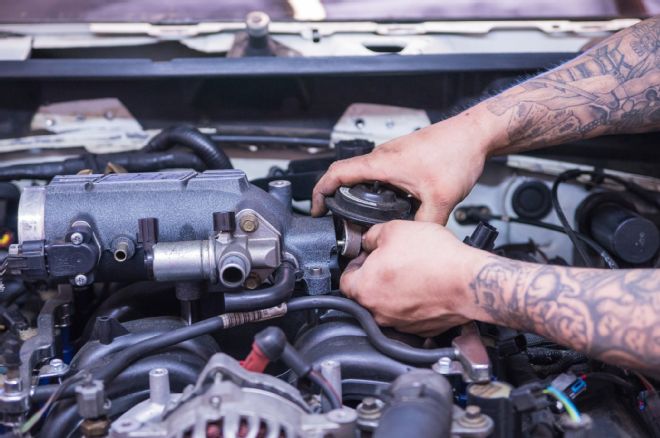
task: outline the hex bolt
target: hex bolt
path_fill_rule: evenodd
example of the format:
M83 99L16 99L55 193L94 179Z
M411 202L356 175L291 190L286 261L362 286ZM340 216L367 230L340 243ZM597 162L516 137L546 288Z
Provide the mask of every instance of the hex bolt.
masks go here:
M244 283L245 288L250 290L254 290L255 289L260 285L261 281L260 277L255 273L251 273L247 278Z
M357 407L357 411L359 418L367 420L372 420L380 418L384 404L382 401L374 397L365 397L362 401Z
M74 282L76 286L84 286L86 285L88 280L86 275L82 274L79 274L74 277Z
M251 233L257 230L259 225L258 218L254 214L248 213L241 217L239 223L241 230L247 233Z
M62 360L58 358L53 358L55 359L50 360L49 365L53 370L58 371L63 369L65 365L63 361Z
M70 235L70 242L75 245L79 245L83 243L84 238L81 232L75 232Z
M449 374L451 370L451 359L448 357L443 357L438 360L438 362L433 366L433 370L440 374Z

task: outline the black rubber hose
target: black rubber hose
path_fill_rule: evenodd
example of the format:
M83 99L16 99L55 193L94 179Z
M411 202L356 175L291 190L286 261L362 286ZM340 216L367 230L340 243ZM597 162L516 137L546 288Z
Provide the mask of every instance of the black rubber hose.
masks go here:
M46 432L46 434L40 434L40 436L54 436L56 430L56 436L63 438L74 436L82 420L78 413L77 405L74 400L68 400L58 403L58 405L47 418L41 429L42 432ZM112 400L112 402L109 413L110 418L116 418L137 404L149 398L149 390L143 390Z
M275 274L274 284L270 287L258 290L253 290L234 293L226 293L224 296L224 308L225 312L237 312L261 309L278 305L288 300L293 292L295 281L295 268L289 261L284 261L278 269Z
M187 126L175 126L162 131L151 139L142 149L143 152L161 152L169 149L175 146L179 146L187 148L194 152L206 165L210 169L232 169L233 167L229 158L224 151L213 142L209 137L193 127Z
M213 317L193 324L152 337L132 345L116 354L111 361L101 367L90 370L94 379L103 380L106 385L109 383L127 367L136 361L152 353L190 339L215 332L224 328L224 319L217 317Z
M369 312L354 301L345 298L330 296L306 297L294 298L287 303L287 312L317 309L335 309L349 314L355 318L366 333L369 340L378 351L390 357L406 363L415 364L433 364L443 357L456 358L455 348L421 349L410 346L389 338L384 335Z
M25 164L0 167L0 181L7 181L25 179L37 179L48 180L57 175L64 175L75 174L84 169L90 169L97 173L102 173L110 162L122 167L130 172L149 172L172 168L180 168L200 170L205 170L206 166L197 156L189 153L174 151L173 152L153 153L138 152L109 154L90 154L57 162Z

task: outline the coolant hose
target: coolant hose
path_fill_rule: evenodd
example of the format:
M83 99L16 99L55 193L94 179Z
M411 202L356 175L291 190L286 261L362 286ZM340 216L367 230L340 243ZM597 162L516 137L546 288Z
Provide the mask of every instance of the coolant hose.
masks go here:
M175 126L162 131L151 139L142 149L143 152L159 152L167 150L175 146L181 146L189 149L199 157L206 165L210 169L232 169L233 167L229 158L224 151L213 142L210 138L193 127L187 126Z
M387 337L383 334L373 317L366 309L350 299L332 296L311 296L295 298L287 303L287 312L317 309L335 309L349 314L355 318L366 333L371 344L380 352L399 361L412 364L433 364L443 357L456 358L455 348L422 349L413 347Z
M48 180L57 175L66 175L75 174L85 169L90 169L96 173L103 173L110 162L119 166L130 172L149 172L172 168L178 168L204 170L206 166L197 156L185 152L171 151L173 152L151 153L138 152L105 154L89 154L56 162L36 163L15 165L0 167L0 181L8 181L26 179L35 179Z
M275 273L275 277L273 285L267 288L256 290L251 290L235 293L226 293L224 296L224 305L225 312L235 312L246 311L265 308L275 306L288 300L293 292L295 281L295 268L289 261L284 261Z

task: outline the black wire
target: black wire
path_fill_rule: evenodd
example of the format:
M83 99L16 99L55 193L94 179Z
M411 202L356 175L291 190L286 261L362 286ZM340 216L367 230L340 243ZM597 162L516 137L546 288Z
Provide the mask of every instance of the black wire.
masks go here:
M524 224L550 230L566 234L563 227L557 225L536 220L498 215L490 215L488 219ZM586 244L595 252L596 252L610 269L618 269L619 267L617 263L605 248L592 239L581 233L575 231L576 237Z
M587 265L591 267L591 264L580 242L578 242L579 236L570 226L560 205L558 199L558 186L563 182L577 178L583 175L587 175L591 176L595 183L599 183L604 179L608 179L619 184L626 190L632 193L645 202L660 209L660 199L652 195L642 187L635 183L613 175L602 172L576 169L572 169L564 172L557 176L553 184L552 191L552 203L556 213L566 233L573 243L578 252Z
M585 379L592 379L605 381L616 385L620 386L630 392L635 392L635 386L631 383L618 376L609 373L599 372L590 372L585 375Z
M567 180L575 178L578 176L580 171L572 170L568 170L559 175L554 182L551 191L551 198L553 207L561 223L565 233L566 233L586 266L593 267L592 262L577 236L575 232L570 225L559 202L558 195L558 188L561 183Z
M455 348L419 349L389 338L384 335L369 312L357 303L349 299L331 296L310 296L305 297L294 298L287 303L287 312L317 309L335 309L349 314L356 319L365 332L371 344L380 352L392 358L406 363L417 364L433 364L443 357L456 358Z

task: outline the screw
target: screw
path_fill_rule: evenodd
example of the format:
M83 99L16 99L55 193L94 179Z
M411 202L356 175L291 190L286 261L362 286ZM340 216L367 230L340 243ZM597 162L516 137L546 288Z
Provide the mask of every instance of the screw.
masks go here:
M108 120L110 120L114 119L114 112L110 110L109 110L104 113L104 117Z
M75 232L71 234L70 239L71 243L75 245L80 245L83 241L84 240L83 235L79 232Z
M79 274L74 277L74 281L75 285L79 286L83 286L87 284L88 279L87 279L86 275L82 274Z
M209 401L212 407L217 408L220 406L221 402L221 398L218 396L212 396Z
M53 358L49 363L49 364L52 369L57 371L63 369L64 367L64 363L61 359L57 358Z
M259 223L258 219L254 214L249 213L242 216L239 223L241 230L247 233L251 233L257 230Z

